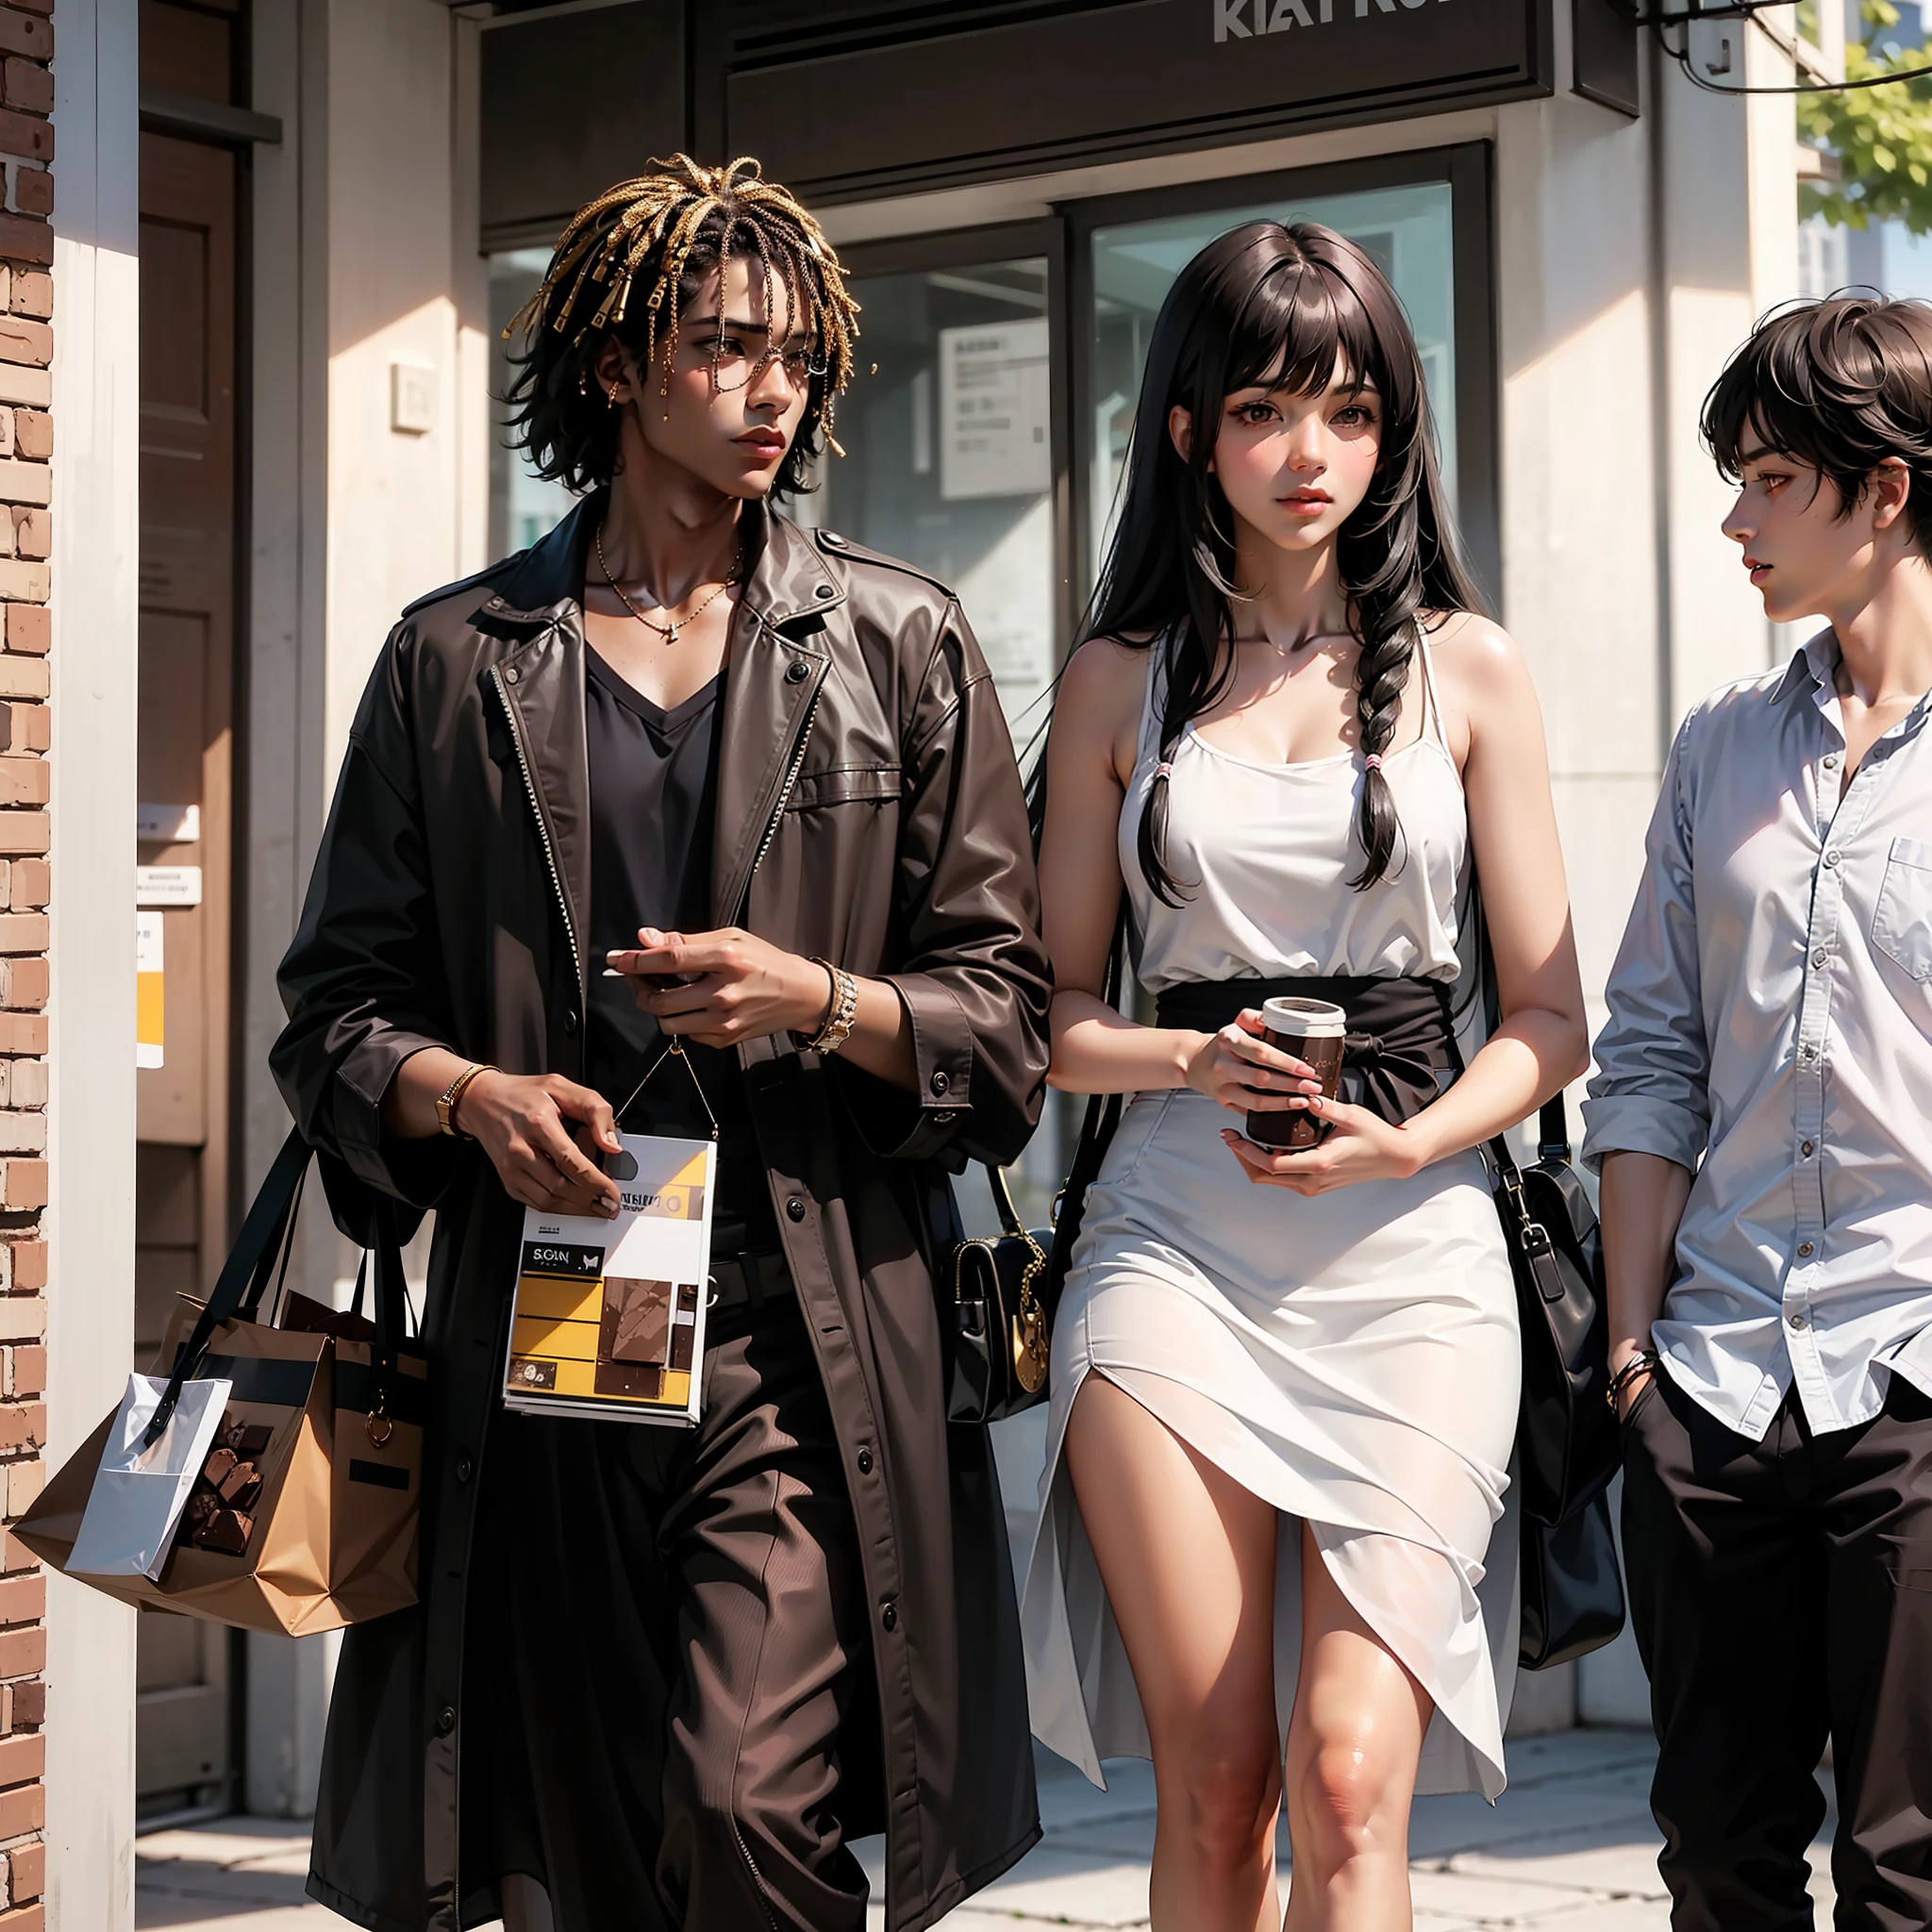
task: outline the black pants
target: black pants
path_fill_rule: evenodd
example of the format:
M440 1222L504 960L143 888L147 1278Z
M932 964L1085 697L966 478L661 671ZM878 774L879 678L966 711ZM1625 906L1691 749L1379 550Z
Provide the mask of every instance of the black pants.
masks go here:
M850 1848L841 1731L876 1732L867 1618L856 1531L831 1418L800 1308L789 1293L752 1312L729 1310L708 1352L702 1420L694 1429L503 1416L491 1432L466 1637L461 1830L465 1924L495 1916L499 1880L522 1872L544 1887L558 1932L863 1932L867 1882Z
M1659 1866L1673 1894L1675 1932L1775 1932L1812 1925L1805 1856L1826 1808L1813 1774L1831 1740L1840 1818L1832 1857L1840 1929L1932 1927L1932 1401L1895 1376L1883 1413L1866 1425L1817 1437L1790 1396L1758 1443L1725 1428L1663 1374L1641 1393L1625 1427L1624 1546L1634 1627L1651 1684L1653 1721L1661 1748L1651 1804L1666 1840Z

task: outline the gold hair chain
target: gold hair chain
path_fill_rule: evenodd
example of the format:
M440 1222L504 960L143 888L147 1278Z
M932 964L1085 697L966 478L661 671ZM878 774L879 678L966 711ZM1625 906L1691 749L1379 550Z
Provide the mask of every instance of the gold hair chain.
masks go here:
M593 540L600 567L609 587L632 617L641 624L663 637L667 646L675 646L678 641L680 631L691 625L721 596L740 580L741 553L736 558L730 574L705 600L681 619L673 617L668 625L662 625L646 616L617 581L605 558L600 527Z

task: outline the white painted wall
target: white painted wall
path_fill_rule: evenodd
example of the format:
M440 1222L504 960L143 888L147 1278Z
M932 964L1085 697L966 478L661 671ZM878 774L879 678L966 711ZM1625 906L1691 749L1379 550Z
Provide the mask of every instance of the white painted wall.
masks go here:
M134 925L138 506L138 269L136 0L61 0L56 74L59 208L57 216L52 698L52 835L57 884L51 909L48 1461L64 1461L121 1397L133 1350L134 1208ZM125 1932L133 1924L135 1612L84 1586L50 1575L46 1920L57 1932Z
M284 145L258 150L255 191L255 471L250 717L250 879L243 1090L248 1174L260 1175L288 1130L287 1112L267 1074L266 1054L283 1021L273 974L293 930L352 717L375 655L405 604L481 566L487 533L487 282L475 242L476 23L436 0L255 0L254 105L284 121ZM249 1639L245 1803L259 1814L301 1817L312 1809L338 1637L293 1641L253 1634ZM298 1266L306 1291L325 1296L353 1266L317 1198L309 1200ZM435 424L422 435L391 428L391 367L427 372Z

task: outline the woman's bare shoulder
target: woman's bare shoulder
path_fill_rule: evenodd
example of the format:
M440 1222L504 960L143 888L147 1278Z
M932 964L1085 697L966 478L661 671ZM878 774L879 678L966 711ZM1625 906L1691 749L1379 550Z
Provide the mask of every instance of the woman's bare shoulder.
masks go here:
M1454 610L1421 614L1436 662L1447 676L1472 695L1499 694L1529 686L1528 669L1522 651L1508 632L1490 617L1475 611Z
M1151 640L1098 635L1078 645L1069 660L1060 686L1060 701L1110 712L1129 705L1138 712L1145 683Z

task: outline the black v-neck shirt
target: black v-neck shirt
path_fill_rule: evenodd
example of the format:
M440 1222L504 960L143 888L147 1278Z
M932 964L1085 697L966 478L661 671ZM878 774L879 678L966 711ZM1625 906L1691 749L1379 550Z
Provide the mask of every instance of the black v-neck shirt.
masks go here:
M587 644L586 711L591 807L590 1010L586 1040L586 1082L620 1108L663 1048L656 1019L636 1008L632 980L602 977L607 952L636 948L640 925L691 933L708 930L719 742L724 673L669 711L650 702ZM720 1160L714 1217L714 1253L778 1246L778 1237L736 1052L692 1045L688 1058L720 1125ZM704 1137L710 1125L689 1076L671 1059L622 1114L621 1130Z

